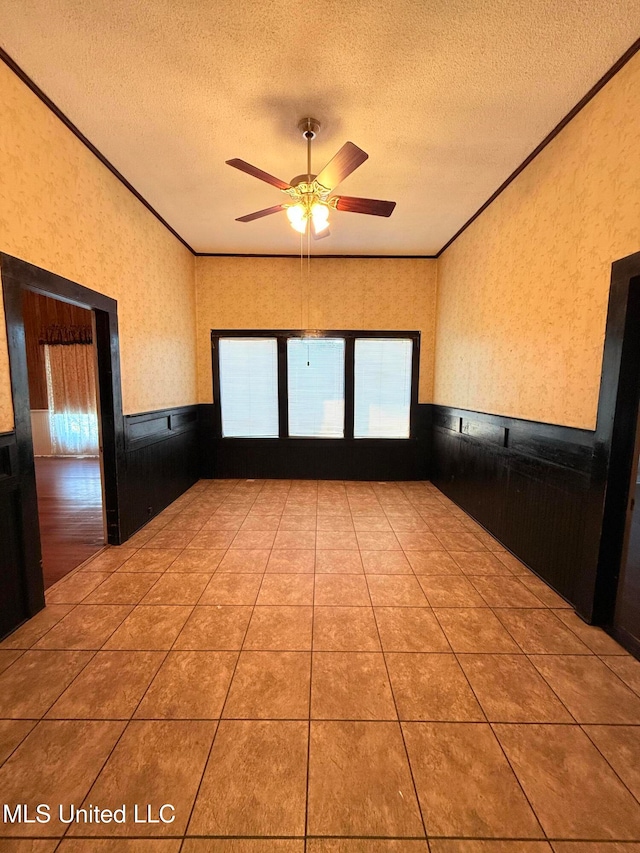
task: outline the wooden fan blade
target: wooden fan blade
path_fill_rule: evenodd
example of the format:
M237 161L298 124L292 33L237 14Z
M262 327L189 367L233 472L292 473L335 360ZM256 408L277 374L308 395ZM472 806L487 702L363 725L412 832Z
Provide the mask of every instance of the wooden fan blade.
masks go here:
M368 158L368 154L351 142L346 142L329 163L323 169L317 176L316 180L324 187L330 190L334 189L337 185L362 164Z
M330 236L330 230L328 226L323 230L321 232L317 232L314 224L312 219L311 222L311 234L314 240L319 240L326 237Z
M396 202L373 199L342 196L336 196L337 200L336 209L341 211L387 217L391 215L396 205Z
M270 184L282 190L290 189L290 184L275 177L240 159L236 158L225 162L229 165Z
M243 222L248 222L267 216L285 209L285 205L277 205L257 211L247 215L237 218L236 221Z

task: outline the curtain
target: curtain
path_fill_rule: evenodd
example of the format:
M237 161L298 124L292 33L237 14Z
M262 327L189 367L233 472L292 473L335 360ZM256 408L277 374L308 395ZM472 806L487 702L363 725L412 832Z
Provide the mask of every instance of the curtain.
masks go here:
M93 347L85 344L44 345L45 354L50 430L53 453L57 455L84 456L96 456L99 452L99 446L94 355Z

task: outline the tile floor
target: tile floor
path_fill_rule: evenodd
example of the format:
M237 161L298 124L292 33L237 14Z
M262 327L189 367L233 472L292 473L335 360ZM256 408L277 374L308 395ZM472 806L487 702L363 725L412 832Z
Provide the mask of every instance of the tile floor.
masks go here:
M299 481L201 481L121 548L108 548L48 591L48 607L0 645L0 799L3 803L52 804L54 817L48 824L0 823L0 853L146 853L565 853L639 853L640 832L640 665L599 629L584 625L561 599L429 483L372 484ZM127 804L127 824L67 824L57 820L57 804L116 808ZM132 823L132 808L167 804L176 808L173 823Z

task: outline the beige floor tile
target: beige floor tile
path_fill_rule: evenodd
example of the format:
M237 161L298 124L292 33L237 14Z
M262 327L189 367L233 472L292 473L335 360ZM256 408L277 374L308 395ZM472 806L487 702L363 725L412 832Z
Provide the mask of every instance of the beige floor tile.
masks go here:
M262 582L262 574L218 573L211 578L199 601L199 605L254 605Z
M515 577L478 576L473 578L472 582L489 606L497 608L540 608L544 606L540 600Z
M224 710L224 718L273 719L309 719L309 710L311 656L310 652L263 652L243 651L240 656Z
M308 808L308 831L311 835L421 837L424 831L399 725L394 722L312 721L311 727Z
M404 606L408 607L423 606L429 606L416 577L401 575L367 575L366 577L372 603L375 607L386 606Z
M116 570L127 560L135 554L136 549L130 547L122 546L120 547L108 547L93 558L83 567L83 571L112 572Z
M69 578L57 583L45 592L47 604L76 604L82 601L105 580L110 577L110 572L105 572L93 571L89 572L76 572Z
M427 841L421 840L343 839L308 839L307 844L307 853L428 853Z
M312 635L312 620L313 608L305 606L256 606L252 615L243 648L250 650L273 651L307 651L311 649Z
M500 609L495 613L502 623L519 645L523 652L530 654L591 654L590 649L549 610L521 609Z
M353 574L364 573L361 557L359 551L353 550L335 549L337 550L320 551L316 552L316 574Z
M83 668L92 659L92 651L62 651L32 650L24 653L18 661L0 676L0 717L13 718L38 718L44 715L48 709Z
M316 549L321 550L358 550L358 544L355 532L325 531L318 531L316 535Z
M463 573L468 576L495 576L512 577L511 573L507 567L494 554L480 551L450 551L451 556L460 567Z
M419 550L417 551L409 551L406 555L409 562L416 575L459 575L462 573L460 568L452 556L445 551L439 550Z
M310 574L272 574L264 576L257 601L257 605L312 605L314 594L314 577Z
M354 531L354 523L350 514L343 516L330 516L320 515L317 521L317 530L321 531L350 532Z
M437 608L434 612L447 638L455 652L486 653L516 653L520 650L514 641L492 612L487 608Z
M450 654L386 653L385 655L400 720L448 721L484 721L485 717L454 655Z
M181 548L171 549L153 549L151 548L143 549L138 550L118 568L118 572L164 572L181 553Z
M380 651L380 642L372 608L368 607L346 606L318 606L314 608L313 647L315 651Z
M485 551L487 550L477 537L466 531L446 531L440 530L436 534L439 541L444 548L449 551Z
M359 531L356 535L358 545L361 551L368 551L372 552L381 551L401 551L401 546L395 534L391 531Z
M370 574L404 574L413 575L413 570L403 551L383 550L366 551L362 550L361 556L365 573Z
M183 627L193 608L188 606L146 606L138 605L105 644L105 649L112 650L169 650Z
M167 573L178 572L201 572L211 574L214 572L220 563L226 551L222 549L185 549L167 569Z
M612 726L604 725L589 725L582 728L637 799L640 799L640 727L619 725Z
M353 525L356 532L378 532L391 531L392 529L388 519L383 515L378 515L370 516L362 515L354 517L353 521Z
M212 530L205 527L189 542L188 549L225 550L229 548L237 532L237 528L221 530L217 529Z
M314 600L316 605L329 605L372 606L367 585L364 575L353 574L351 575L339 574L316 575Z
M289 531L279 530L273 543L273 549L278 550L282 549L287 550L299 549L302 550L308 550L315 549L316 541L316 535L315 531Z
M432 611L428 608L388 607L375 607L374 612L384 652L450 652L450 646L441 628Z
M205 533L215 532L217 531L231 533L235 534L242 526L246 518L246 513L236 514L218 513L214 513L208 521L203 526L200 532ZM222 541L225 541L223 536ZM227 538L227 541L232 541Z
M108 576L104 582L86 598L84 604L109 604L134 605L138 603L162 575L161 573L121 573L117 572Z
M240 649L244 640L252 611L250 606L231 605L199 606L194 609L177 638L174 645L174 650L188 650L231 651Z
M188 829L189 835L248 836L299 836L304 835L308 738L308 724L303 721L245 721L223 720L220 724Z
M290 532L297 531L316 531L316 518L315 513L311 515L282 516L277 530Z
M612 842L589 842L555 841L551 844L554 853L640 853L640 843Z
M543 841L507 841L483 840L431 839L430 844L431 853L552 853L552 849L548 843Z
M182 841L178 839L96 839L72 839L68 838L62 841L56 853L179 853Z
M0 836L32 836L51 837L61 836L67 827L58 820L57 810L58 804L80 804L83 800L124 728L124 722L108 721L43 721L38 724L0 769L0 787L4 803L25 803L32 811L36 804L48 804L52 806L51 821L46 824L38 824L35 833L33 825L0 823Z
M626 684L637 693L640 693L640 662L629 655L625 656L616 655L612 656L606 655L601 658L606 665Z
M305 840L285 839L186 839L180 853L304 853L305 847Z
M141 604L146 605L168 604L177 605L197 604L211 576L201 573L165 573L142 599Z
M557 616L590 650L599 655L627 655L626 650L600 628L595 626L587 625L573 610L563 609L554 611Z
M572 717L525 655L491 654L460 654L457 658L490 722L544 723L572 723Z
M47 714L47 718L88 719L127 719L132 716L138 704L166 656L161 652L134 652L106 651L97 653L61 696Z
M313 574L315 567L315 550L288 549L271 551L266 569L266 573L301 574Z
M554 655L530 656L532 662L579 723L628 724L640 724L640 698L629 688L595 656L571 655L558 656Z
M405 505L399 506L385 504L384 507L390 520L390 524L395 531L404 532L428 532L429 528L415 508ZM402 511L401 516L395 513Z
M23 650L15 649L8 649L4 650L0 650L0 673L4 672L11 665L21 656Z
M132 610L131 606L119 605L78 605L35 644L35 648L44 649L99 649L117 629Z
M426 530L421 532L405 532L396 530L396 535L404 551L435 551L442 547L440 542L434 534Z
M141 546L143 548L167 549L186 548L195 536L197 531L183 529L181 530L175 528L170 530L162 530L155 535Z
M539 725L515 725L497 724L494 729L524 790L548 836L557 839L640 839L640 806L618 779L583 731L577 726Z
M485 607L486 603L467 578L460 576L426 576L422 575L418 579L429 604L433 607Z
M402 723L413 773L428 835L486 838L540 838L543 833L489 725L481 723L414 723Z
M136 711L135 718L160 719L217 719L220 715L238 656L236 652L186 651L175 651L168 654Z
M127 728L87 796L87 803L100 803L103 808L113 808L123 804L132 812L134 804L172 804L175 809L175 821L170 824L145 825L144 832L149 835L175 835L184 832L216 729L217 723L200 721L133 720ZM131 821L121 824L101 824L75 825L70 828L69 835L98 836L140 835L140 826Z
M243 522L240 528L241 532L253 531L264 532L277 532L280 522L280 514L273 515L255 514L250 513Z
M572 606L566 601L547 584L539 578L533 575L520 577L520 581L546 606L551 608L568 609L572 609Z
M496 555L501 562L511 571L511 573L517 576L532 576L532 571L513 555L507 551L503 551L501 552L496 552Z
M311 716L315 719L356 720L395 720L397 716L383 655L379 653L359 652L314 652L311 699Z
M274 530L268 531L249 531L241 529L236 535L231 543L230 548L234 550L241 549L251 550L268 549L272 548L276 534Z
M6 720L0 720L0 765L5 761L36 725L36 721L32 720ZM0 850L3 848L0 843Z
M61 621L73 609L73 605L48 605L0 643L0 649L4 650L15 649L29 649L55 625Z
M239 549L227 551L218 568L218 573L256 573L261 574L265 571L270 552L268 549Z

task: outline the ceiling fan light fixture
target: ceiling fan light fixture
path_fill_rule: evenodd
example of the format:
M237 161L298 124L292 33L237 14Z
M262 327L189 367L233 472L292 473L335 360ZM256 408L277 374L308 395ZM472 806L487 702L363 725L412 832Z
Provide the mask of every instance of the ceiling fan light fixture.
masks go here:
M293 228L300 233L304 234L306 230L307 213L303 204L299 203L299 204L292 205L287 208L287 216Z
M326 230L329 224L329 210L328 206L319 202L315 202L311 208L311 215L316 233L321 233Z

